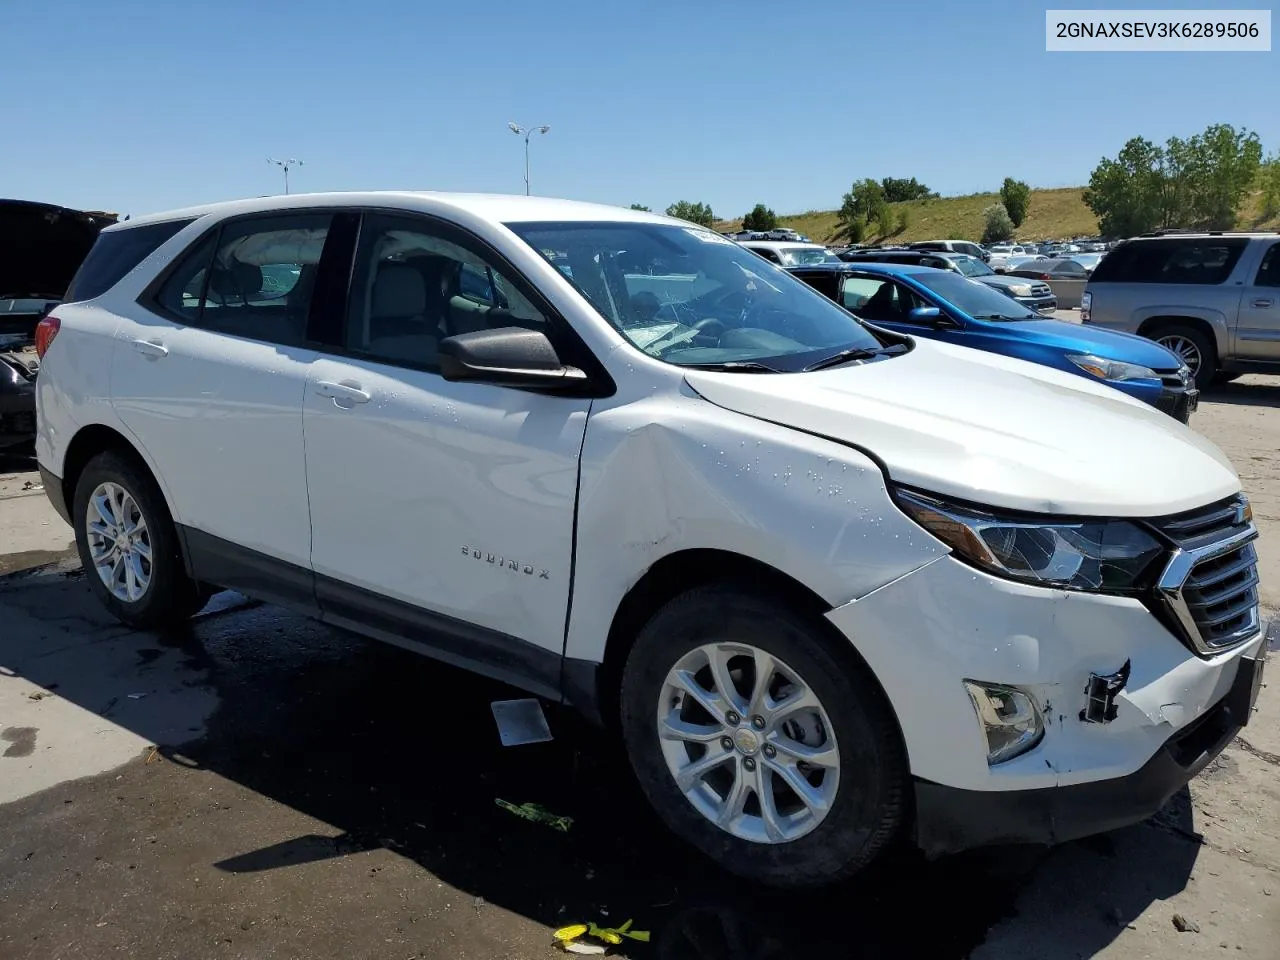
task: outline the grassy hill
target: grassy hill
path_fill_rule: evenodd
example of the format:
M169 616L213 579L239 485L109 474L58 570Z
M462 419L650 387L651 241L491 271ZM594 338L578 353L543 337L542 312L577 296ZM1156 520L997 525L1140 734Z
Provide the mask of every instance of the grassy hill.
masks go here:
M905 242L934 239L955 239L980 240L983 229L982 209L999 200L998 193L985 193L890 204L896 222L900 212L906 210L907 222L905 229L883 238L870 233L864 242ZM1026 222L1017 230L1017 238L1028 240L1052 239L1097 234L1097 220L1082 200L1083 187L1032 190ZM794 229L818 242L831 242L838 227L837 210L779 216L779 224ZM1256 193L1246 199L1239 225L1240 229L1277 228L1280 218L1264 221L1259 218L1260 196ZM716 228L724 231L740 229L741 219L720 222Z

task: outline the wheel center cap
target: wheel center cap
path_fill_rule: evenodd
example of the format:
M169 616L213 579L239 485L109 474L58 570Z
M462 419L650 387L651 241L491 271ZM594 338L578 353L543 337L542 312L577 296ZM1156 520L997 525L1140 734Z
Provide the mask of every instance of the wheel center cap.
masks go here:
M759 751L760 747L760 738L753 730L746 728L739 728L734 735L734 743L739 752L746 755L753 755Z

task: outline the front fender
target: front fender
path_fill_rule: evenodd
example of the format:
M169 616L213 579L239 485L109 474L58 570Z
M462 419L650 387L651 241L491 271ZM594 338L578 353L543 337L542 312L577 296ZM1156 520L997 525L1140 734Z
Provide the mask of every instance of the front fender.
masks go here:
M615 612L630 589L661 558L690 549L714 549L733 553L764 563L808 587L833 607L857 599L948 552L947 548L903 515L891 501L881 469L870 457L850 447L714 406L686 388L680 394L595 406L588 424L582 458L574 587L566 648L567 657L600 662Z

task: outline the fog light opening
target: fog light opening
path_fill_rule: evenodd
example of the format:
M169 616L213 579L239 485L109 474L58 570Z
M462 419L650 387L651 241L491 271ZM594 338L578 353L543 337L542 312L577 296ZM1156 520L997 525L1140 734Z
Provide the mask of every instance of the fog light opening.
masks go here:
M1031 750L1043 740L1044 726L1039 709L1030 695L1014 687L965 679L965 686L985 735L987 746L987 762L990 767L1006 762Z

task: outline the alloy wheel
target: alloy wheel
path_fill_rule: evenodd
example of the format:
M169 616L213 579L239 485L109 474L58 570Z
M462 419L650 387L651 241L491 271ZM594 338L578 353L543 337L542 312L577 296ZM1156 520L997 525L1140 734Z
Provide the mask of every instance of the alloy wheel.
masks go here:
M1188 338L1178 334L1171 334L1157 338L1156 342L1173 352L1187 365L1193 378L1198 374L1202 359L1199 347Z
M146 520L134 497L121 484L105 482L95 488L89 499L85 520L90 557L97 574L114 597L128 603L135 603L145 595L152 578L152 544Z
M735 837L755 843L774 844L794 841L814 830L830 812L839 786L840 756L832 724L819 698L794 669L764 650L744 643L722 642L699 646L685 655L670 669L660 694L656 720L663 756L679 790L704 817Z

